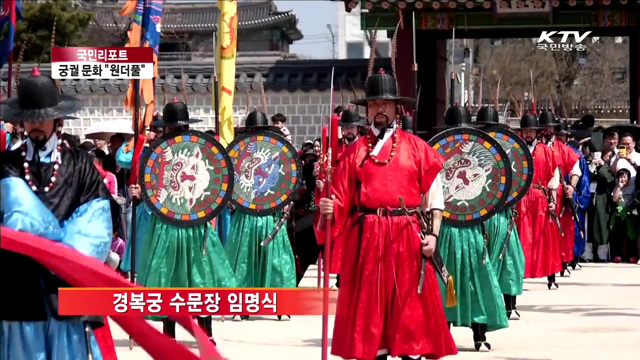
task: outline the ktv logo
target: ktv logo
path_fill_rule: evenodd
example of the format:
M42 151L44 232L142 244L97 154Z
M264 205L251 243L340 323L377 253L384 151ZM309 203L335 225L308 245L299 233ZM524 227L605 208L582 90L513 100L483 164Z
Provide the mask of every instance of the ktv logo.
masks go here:
M582 43L593 31L587 31L582 34L578 31L543 31L537 41L537 48L539 49L555 51L571 51L575 49L577 51L586 51L586 46ZM554 41L554 36L556 37L561 36L559 43ZM574 41L568 41L572 37Z

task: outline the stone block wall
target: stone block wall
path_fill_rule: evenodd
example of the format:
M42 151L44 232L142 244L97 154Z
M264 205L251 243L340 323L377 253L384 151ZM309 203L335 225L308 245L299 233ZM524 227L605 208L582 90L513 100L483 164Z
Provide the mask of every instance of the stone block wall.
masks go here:
M278 92L266 91L265 97L269 116L279 113L284 114L287 118L286 124L292 135L294 145L299 146L307 140L312 140L320 136L324 114L325 120L332 111L330 107L330 92L313 91L309 92ZM79 120L66 120L65 125L65 131L83 138L83 131L93 123L112 120L130 120L132 116L131 112L123 110L124 94L115 96L110 94L95 95L79 96L85 102L85 108L76 114ZM187 101L190 111L191 117L205 120L201 123L196 125L192 128L202 131L215 128L214 112L212 108L212 98L211 94L192 93L187 95ZM263 108L260 93L252 91L249 95L236 92L234 102L234 121L236 125L243 126L247 111L257 107L261 112ZM334 94L335 106L340 105L343 97L345 105L354 98L353 93L344 91L341 96L340 91ZM161 112L164 102L164 97L162 93L157 93L157 110ZM174 99L167 95L167 101ZM358 92L359 97L364 95ZM178 98L183 101L182 96Z

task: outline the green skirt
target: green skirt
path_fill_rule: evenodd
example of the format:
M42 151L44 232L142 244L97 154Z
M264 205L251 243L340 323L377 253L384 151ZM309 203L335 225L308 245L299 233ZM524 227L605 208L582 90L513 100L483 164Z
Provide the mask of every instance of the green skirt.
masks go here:
M506 241L506 237L510 220L510 210L500 212L488 219L485 223L486 230L488 234L488 248L489 258L497 276L501 291L503 294L515 296L521 295L523 291L523 285L525 266L525 259L518 233L517 228L514 223L510 236L510 240L501 260L500 256Z
M487 324L487 331L493 331L508 327L508 319L506 315L505 306L496 275L489 259L483 264L484 242L480 225L475 225L471 227L454 227L443 223L441 228L437 245L447 268L454 280L457 302L455 307L445 309L446 319L455 326L470 327L472 323ZM446 288L441 283L441 290L443 301L443 305L446 304Z
M232 217L230 229L225 246L226 253L238 280L238 287L244 288L253 287L296 288L296 272L294 256L285 226L280 229L272 241L265 246L261 246L261 242L265 240L274 229L278 219L277 214L267 215L253 215L237 210Z
M191 227L178 227L167 223L152 215L150 221L148 231L143 242L140 256L141 262L138 272L138 282L145 287L177 287L200 288L219 288L236 287L237 283L235 276L219 239L209 223Z

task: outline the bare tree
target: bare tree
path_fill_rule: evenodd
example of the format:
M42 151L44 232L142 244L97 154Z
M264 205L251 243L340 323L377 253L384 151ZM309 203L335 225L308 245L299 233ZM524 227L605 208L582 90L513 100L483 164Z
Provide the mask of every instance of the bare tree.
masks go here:
M478 65L482 79L483 93L488 94L489 102L496 103L496 89L500 80L501 96L497 101L501 103L509 102L511 109L529 108L532 94L538 103L554 108L559 115L569 117L582 112L604 102L621 103L629 100L628 81L623 75L628 67L629 48L627 43L619 43L610 38L596 43L586 45L586 52L582 53L575 50L567 51L548 51L537 49L535 41L528 39L507 39L499 46L492 46L481 41L478 47Z
M115 47L125 46L129 39L128 32L133 22L133 17L129 17L124 23L114 12L112 15L112 21L113 27L107 27L95 20L91 25L93 28L85 32L84 37L88 44L99 44L102 46L117 46Z

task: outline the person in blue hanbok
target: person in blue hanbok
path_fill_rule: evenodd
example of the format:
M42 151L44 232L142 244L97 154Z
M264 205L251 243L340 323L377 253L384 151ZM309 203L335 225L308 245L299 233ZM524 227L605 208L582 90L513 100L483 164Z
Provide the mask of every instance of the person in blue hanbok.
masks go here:
M64 117L81 109L83 105L80 100L60 93L53 79L40 73L35 67L31 76L22 79L17 88L17 96L2 103L0 110L4 121L22 125L25 131L21 136L21 141L2 153L0 161L0 177L2 225L8 228L37 235L70 246L82 254L106 261L110 250L112 227L110 195L89 155L63 144L61 130ZM4 250L0 250L0 271L3 275L0 281L3 294L0 309L0 360L28 360L41 359L70 360L87 359L100 360L111 355L99 346L93 331L105 325L103 317L60 316L58 312L58 288L70 286L30 257Z
M569 148L579 155L579 166L582 174L579 179L573 194L573 199L576 206L578 216L580 223L574 222L575 233L574 238L574 256L572 261L568 264L573 270L580 269L579 260L585 250L586 244L586 240L585 236L587 232L585 217L586 212L591 203L591 198L590 183L591 179L588 164L579 148L579 143L572 141L566 141L570 134L565 120L556 129L556 138L567 144ZM568 177L565 175L565 181L569 183ZM568 207L565 211L572 211Z

